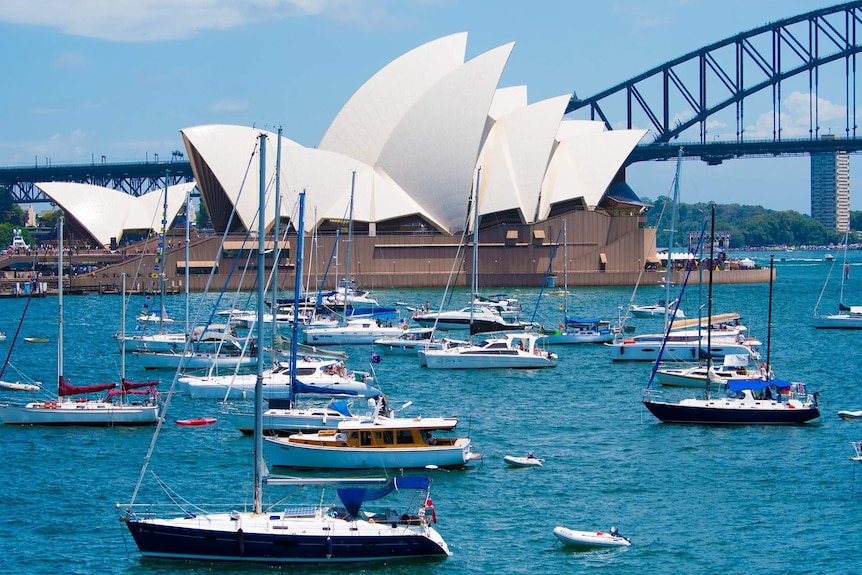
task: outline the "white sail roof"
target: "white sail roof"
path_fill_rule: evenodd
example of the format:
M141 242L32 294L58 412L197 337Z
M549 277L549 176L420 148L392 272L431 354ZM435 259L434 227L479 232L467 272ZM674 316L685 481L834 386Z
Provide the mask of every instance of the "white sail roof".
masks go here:
M110 245L111 238L120 239L123 235L124 230L150 230L157 234L161 232L164 207L164 189L154 190L137 198L124 192L90 184L63 182L41 182L34 185L54 202L78 221L94 239L104 246ZM168 190L166 219L169 225L184 205L186 194L197 185L192 182L170 186Z
M560 121L569 100L569 96L560 96L528 106L519 107L497 120L491 129L479 162L483 169L483 175L480 181L479 199L480 215L519 209L523 223L534 223L537 213L542 181L547 170Z
M646 130L615 130L596 133L586 133L574 136L560 142L554 152L542 188L542 199L539 208L538 220L546 219L549 215L552 204L583 197L584 203L592 209L598 204L616 174L634 147L646 133Z
M444 233L455 234L468 224L466 211L478 170L481 166L480 214L517 210L525 224L546 219L554 203L582 197L589 206L597 205L631 150L646 132L639 130L606 131L602 122L564 120L567 95L528 105L526 86L501 87L497 86L514 44L503 45L464 62L466 34L460 33L429 42L397 58L361 86L336 116L317 149L304 147L284 137L282 144L282 216L290 217L295 208L296 191L307 189L306 229L310 230L322 220L346 218L352 179L355 172L353 218L360 221L381 222L416 215ZM191 127L182 131L201 193L216 226L228 227L230 210L236 209L232 228L250 229L257 212L258 161L252 159L260 130L248 127L219 125ZM269 133L266 188L273 188L276 159L276 135ZM275 217L272 198L264 211L268 227Z

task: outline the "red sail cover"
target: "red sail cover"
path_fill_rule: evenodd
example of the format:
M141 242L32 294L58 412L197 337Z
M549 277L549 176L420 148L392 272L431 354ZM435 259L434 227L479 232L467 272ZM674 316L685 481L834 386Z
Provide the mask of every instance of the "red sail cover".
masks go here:
M58 395L61 397L66 396L95 393L111 389L116 387L116 383L100 384L77 386L69 385L62 376L59 379L59 391Z
M148 387L156 386L160 384L160 380L150 380L139 382L133 382L126 379L122 377L121 383L122 389L127 390Z

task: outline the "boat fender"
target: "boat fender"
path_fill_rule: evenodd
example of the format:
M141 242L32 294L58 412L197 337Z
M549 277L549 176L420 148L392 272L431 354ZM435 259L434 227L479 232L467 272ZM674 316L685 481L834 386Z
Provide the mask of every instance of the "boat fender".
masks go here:
M635 342L635 340L633 339L626 339L622 342L625 344L634 344Z

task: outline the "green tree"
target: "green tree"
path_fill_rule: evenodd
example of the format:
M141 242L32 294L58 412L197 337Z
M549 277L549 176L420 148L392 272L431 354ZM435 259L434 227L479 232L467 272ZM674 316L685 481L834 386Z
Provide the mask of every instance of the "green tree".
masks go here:
M15 203L10 191L4 187L0 186L0 223L8 223L14 226L21 227L26 226L27 217L27 213L19 206Z
M55 210L49 211L44 212L37 217L40 227L44 228L53 229L57 227L57 224L60 213L59 209Z
M19 226L8 223L0 223L0 249L4 249L12 244L13 234L14 229L22 229L22 237L26 243L32 247L34 245L34 241L29 231L26 229Z
M198 205L198 209L196 215L196 224L199 229L209 228L211 225L210 219L204 202L201 200Z

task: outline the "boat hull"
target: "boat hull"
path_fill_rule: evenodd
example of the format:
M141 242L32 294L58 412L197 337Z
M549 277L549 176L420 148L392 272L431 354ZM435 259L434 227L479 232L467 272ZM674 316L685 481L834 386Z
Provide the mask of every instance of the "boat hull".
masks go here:
M554 536L561 542L567 546L588 549L618 547L625 547L630 546L630 542L626 539L622 537L599 531L578 531L559 526L554 528Z
M470 440L466 438L458 438L453 445L441 445L417 447L394 448L333 447L296 443L288 440L266 438L266 443L269 447L268 458L272 466L314 469L375 469L422 468L430 466L445 467L458 467L466 465L470 460Z
M707 345L695 343L674 343L668 342L662 351L662 345L660 340L652 342L620 343L605 344L612 349L612 361L655 361L660 353L662 361L687 362L697 362L700 358L701 354L706 355ZM714 343L709 347L713 359L720 360L729 355L745 355L753 358L753 349L741 344Z
M685 400L679 403L674 403L645 400L643 403L652 414L664 423L683 423L725 425L786 425L801 424L817 418L821 414L816 406L804 406L798 402L788 403L765 401L758 405L741 404L732 400L717 399L719 400Z
M232 519L230 515L202 516L169 520L126 519L125 523L142 555L146 557L159 558L260 563L340 563L428 557L446 558L450 553L442 539L433 528L416 525L377 523L308 517L282 517L265 513L257 517L242 512Z
M607 333L603 332L560 333L546 333L545 343L554 345L584 343L603 343L612 342L615 336L612 332L608 331Z
M838 315L815 317L813 322L815 328L822 329L862 329L862 317L858 314L836 314Z
M157 405L146 405L116 404L97 401L87 402L34 402L22 406L0 405L0 419L6 425L38 425L106 427L121 426L141 426L157 424L159 409Z
M503 459L509 466L516 467L542 467L543 462L544 460L540 458L530 457L519 457L506 455Z
M425 352L425 366L431 369L502 369L506 368L533 369L555 367L555 362L547 357L526 354L522 355L497 355L454 353L446 353L445 349L438 353Z
M364 330L352 330L348 328L333 327L329 328L324 328L312 328L306 329L304 336L306 345L324 346L329 345L368 345L373 344L375 340L383 338L396 338L403 330L398 327L386 327Z
M224 368L249 367L255 366L257 361L255 357L245 356L230 356L214 354L189 354L166 352L147 352L135 351L134 356L139 358L140 364L146 369L178 369L181 364L183 369L208 369L214 367Z

